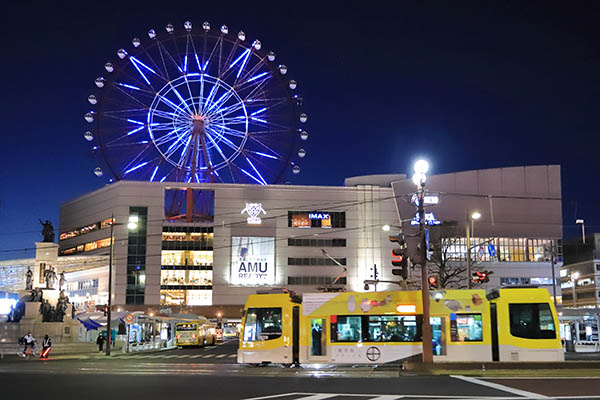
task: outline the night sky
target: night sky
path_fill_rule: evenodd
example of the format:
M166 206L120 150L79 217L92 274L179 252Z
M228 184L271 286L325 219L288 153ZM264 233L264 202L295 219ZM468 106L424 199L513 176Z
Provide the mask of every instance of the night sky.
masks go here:
M596 206L600 190L597 181L598 134L600 130L600 41L600 2L502 1L395 2L329 2L281 1L272 3L219 1L151 2L24 2L4 4L1 19L1 96L0 259L34 255L30 252L5 251L33 247L41 228L37 218L52 220L58 233L59 204L102 186L105 181L94 176L93 168L98 165L82 135L87 127L82 115L90 108L85 98L95 91L94 79L104 73L104 62L116 59L116 49L131 47L131 39L171 23L179 30L188 18L197 28L206 19L216 28L225 22L233 32L243 28L249 40L260 38L265 49L273 49L297 81L309 119L306 128L310 135L301 174L293 179L294 184L342 185L345 177L365 174L410 172L413 160L422 155L430 159L433 173L524 165L558 164L562 166L565 236L576 236L575 218L585 218L587 231L600 231L600 212Z

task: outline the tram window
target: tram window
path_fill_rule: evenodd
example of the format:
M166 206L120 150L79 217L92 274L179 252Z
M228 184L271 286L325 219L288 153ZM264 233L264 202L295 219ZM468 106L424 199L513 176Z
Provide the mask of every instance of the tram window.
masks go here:
M483 341L482 318L481 314L450 314L451 342L466 342Z
M417 316L368 316L368 341L379 342L411 342L420 341L421 339L418 334L417 323Z
M257 341L272 340L281 337L282 331L282 308L249 308L246 314L243 339L245 341Z
M553 318L550 306L546 303L527 303L523 304L509 304L510 324L510 331L512 336L530 339L552 339L556 338L556 332Z
M337 316L337 322L331 331L336 333L336 337L331 339L332 341L345 342L358 342L362 340L362 329L361 316Z

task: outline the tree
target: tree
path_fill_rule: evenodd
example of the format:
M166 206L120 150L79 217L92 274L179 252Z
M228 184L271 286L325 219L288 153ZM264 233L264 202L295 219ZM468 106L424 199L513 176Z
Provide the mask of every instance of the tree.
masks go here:
M465 242L460 243L460 239L464 239L464 229L455 221L443 222L442 224L430 227L430 259L428 262L428 274L437 276L437 287L440 289L464 289L468 287L467 264L465 260L462 260L457 251L461 246L465 246ZM475 271L476 258L474 257L471 263L471 269Z

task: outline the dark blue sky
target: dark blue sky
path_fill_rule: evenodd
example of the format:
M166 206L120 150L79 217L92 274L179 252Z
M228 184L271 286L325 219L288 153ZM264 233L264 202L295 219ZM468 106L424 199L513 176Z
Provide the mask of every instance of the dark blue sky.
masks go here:
M103 63L116 58L116 49L130 46L131 37L145 35L149 28L163 29L170 22L179 29L187 18L197 25L206 19L216 26L225 23L233 30L244 29L249 39L260 38L264 48L276 50L279 60L288 65L305 100L310 137L302 174L293 181L300 184L341 185L345 176L409 171L415 156L426 155L432 162L432 173L532 164L558 164L562 165L565 228L567 235L575 235L574 218L584 218L589 231L600 229L596 159L600 126L600 28L597 20L600 10L599 2L503 1L394 2L304 2L129 2L100 2L93 3L15 2L4 7L1 26L1 97L0 242L0 259L29 254L3 251L31 247L40 236L39 218L52 220L58 230L58 205L104 184L91 173L96 164L82 135L87 127L81 115L89 109L85 97L94 91L93 80L103 72Z

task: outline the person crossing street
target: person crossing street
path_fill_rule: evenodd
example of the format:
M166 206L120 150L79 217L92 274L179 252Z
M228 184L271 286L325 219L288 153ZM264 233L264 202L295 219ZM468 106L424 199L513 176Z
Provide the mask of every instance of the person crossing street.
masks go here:
M40 354L40 359L48 359L48 355L51 350L52 343L50 337L46 334L42 342L42 350Z

